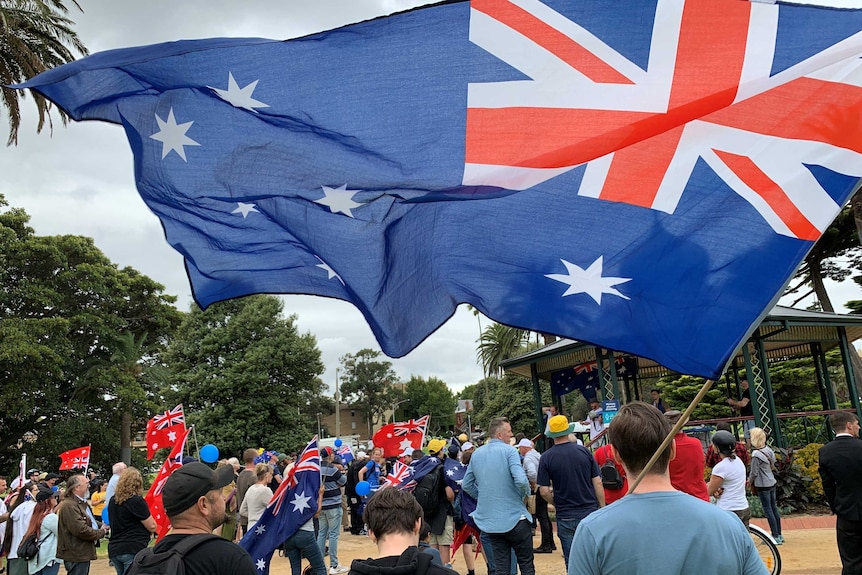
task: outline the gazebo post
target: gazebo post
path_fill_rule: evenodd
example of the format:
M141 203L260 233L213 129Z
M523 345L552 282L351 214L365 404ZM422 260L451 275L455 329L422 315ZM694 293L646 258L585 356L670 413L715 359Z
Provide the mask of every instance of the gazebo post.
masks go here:
M826 401L824 408L829 410L833 410L837 409L837 402L832 384L829 377L828 368L825 355L819 342L814 342L811 344L815 362L815 366L818 377L818 384L822 386L822 393L824 394Z
M776 445L783 448L787 447L784 440L780 426L780 422L774 400L774 391L771 384L769 365L763 340L759 335L759 329L755 341L755 347L761 368L762 380L765 402L765 410L758 406L761 414L762 428L769 433L771 425L772 437Z
M534 362L530 364L530 369L533 392L537 421L537 431L539 435L543 435L545 430L544 425L543 409L540 390L538 371L537 364ZM545 450L543 449L539 449L540 452Z
M858 420L862 420L862 408L860 408L860 402L857 384L852 366L850 353L856 353L850 349L845 327L841 326L837 328L838 333L843 365L848 389L850 395L851 403L856 412Z
M617 372L613 350L606 350L596 347L596 353L598 370L602 378L602 398L608 400L619 399L620 395L619 390ZM608 360L608 368L604 369L604 361Z

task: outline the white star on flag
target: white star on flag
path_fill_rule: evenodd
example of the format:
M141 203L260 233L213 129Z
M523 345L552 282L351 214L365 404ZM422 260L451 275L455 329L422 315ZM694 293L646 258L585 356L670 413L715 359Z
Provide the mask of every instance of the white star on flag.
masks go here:
M297 494L295 496L291 503L294 507L293 511L296 512L297 511L301 512L306 509L311 507L308 503L311 497L305 496L304 491L303 493Z
M247 217L250 212L260 213L255 207L256 204L251 203L237 202L238 207L231 212L233 214L241 214L245 220L246 216Z
M454 471L453 469L449 469L446 471L446 475L450 477L454 475Z
M158 448L158 443L154 443L151 445L151 449L153 450L157 450Z
M629 281L633 278L607 277L602 277L603 256L599 256L586 270L563 259L560 260L567 269L568 274L546 274L547 278L570 285L561 297L581 293L585 293L594 299L597 304L601 305L602 294L606 293L611 295L615 295L624 299L631 299L612 287Z
M403 452L404 450L409 449L413 447L413 445L411 441L405 438L399 445L399 449Z
M313 201L322 205L329 207L332 213L343 213L352 218L354 217L351 210L365 204L354 202L352 197L361 190L348 190L346 184L337 188L333 188L326 186L322 186L324 197Z
M185 161L187 161L184 149L185 145L194 146L199 146L199 143L186 136L186 133L193 123L193 120L182 124L177 124L172 107L171 108L167 120L163 120L158 114L154 114L160 130L149 137L163 143L162 154L162 160L172 151L174 151Z
M168 434L169 441L173 442L176 441L176 432L172 431L169 431Z
M265 532L266 526L264 525L258 525L255 529L257 535L261 535Z
M259 570L264 571L266 568L266 561L262 558L257 560L256 564L256 568Z
M228 85L228 89L224 90L209 86L219 97L231 104L235 107L244 109L256 113L255 108L263 108L270 106L251 97L259 80L255 80L241 89L229 71Z
M325 262L318 256L314 256L322 263L315 266L326 271L328 276L327 279L337 278L339 282L343 285L345 284L341 277Z

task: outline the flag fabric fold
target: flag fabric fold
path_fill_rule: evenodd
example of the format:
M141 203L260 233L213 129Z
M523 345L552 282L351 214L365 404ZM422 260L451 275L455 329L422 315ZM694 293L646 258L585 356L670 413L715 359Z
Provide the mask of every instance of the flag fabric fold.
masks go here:
M84 469L88 468L89 465L91 446L83 446L83 447L72 449L59 454L61 461L61 463L58 469L60 470L77 469L77 468Z
M349 300L362 312L385 353L395 357L408 353L466 302L501 323L564 336L653 359L679 372L715 378L776 298L795 269L856 188L862 172L862 11L730 0L636 0L615 11L603 0L473 0L442 3L293 40L229 39L195 40L101 53L48 71L19 87L34 88L80 120L103 120L123 125L134 154L137 187L147 205L162 221L168 242L184 256L195 299L202 305L253 293L304 293Z
M243 537L240 544L250 555L257 569L264 575L269 573L270 562L275 549L291 536L303 525L312 519L318 510L318 496L321 485L318 439L316 435L303 451L285 479L280 484L257 523Z
M384 425L372 436L373 446L383 448L384 457L398 457L406 451L421 449L424 440L428 422L430 415L402 422L396 422Z
M147 460L152 459L156 451L160 449L175 446L178 440L186 430L185 424L184 413L182 403L174 408L158 414L151 418L147 423L146 438L147 436Z
M186 441L191 429L183 429L172 449L144 498L157 525L156 536L157 541L161 540L171 529L170 519L165 512L162 500L162 491L167 480L174 471L182 466L182 462Z

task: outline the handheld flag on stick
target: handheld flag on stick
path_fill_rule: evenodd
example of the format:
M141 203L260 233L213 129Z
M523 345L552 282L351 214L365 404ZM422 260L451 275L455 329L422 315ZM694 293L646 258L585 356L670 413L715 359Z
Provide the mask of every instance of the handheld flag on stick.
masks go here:
M168 240L184 257L196 301L202 305L254 293L305 293L352 302L364 315L385 353L397 357L408 353L466 302L504 324L568 337L649 358L679 372L716 378L852 193L862 173L862 11L733 0L631 0L623 10L609 9L606 0L463 0L438 4L293 40L219 39L188 41L101 53L48 71L18 87L36 89L77 119L122 123L134 154L138 191L163 224Z
M189 430L184 430L179 439L174 445L168 457L163 464L153 483L144 498L147 503L153 517L157 524L156 536L158 541L170 531L171 527L170 520L165 512L162 500L162 491L169 476L177 469L181 467L186 440L189 434Z
M312 519L318 508L318 495L321 487L320 462L317 436L315 436L302 453L287 477L279 486L257 523L243 537L240 544L249 554L260 572L264 575L268 574L271 559L275 549L295 533L303 525Z
M416 419L411 419L405 422L397 422L384 425L372 436L373 446L383 448L384 457L398 457L406 450L421 449L425 436L429 415Z
M66 451L60 454L61 462L59 470L75 469L76 468L86 469L89 465L91 446L86 446Z
M147 422L147 459L151 460L158 449L175 446L179 437L183 436L186 429L183 408L181 403L174 408L156 415Z

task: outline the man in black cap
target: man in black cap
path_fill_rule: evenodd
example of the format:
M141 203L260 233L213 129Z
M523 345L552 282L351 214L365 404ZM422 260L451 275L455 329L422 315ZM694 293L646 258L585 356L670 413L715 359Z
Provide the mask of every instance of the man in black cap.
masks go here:
M200 534L211 534L213 530L224 523L226 516L222 488L234 480L233 468L225 465L215 471L201 462L192 462L179 468L166 480L162 494L163 505L172 525L172 532L163 538L152 550L156 553L167 552L188 536ZM193 548L184 555L185 572L189 575L229 574L252 575L257 573L254 564L246 551L237 545L219 537L214 537Z

